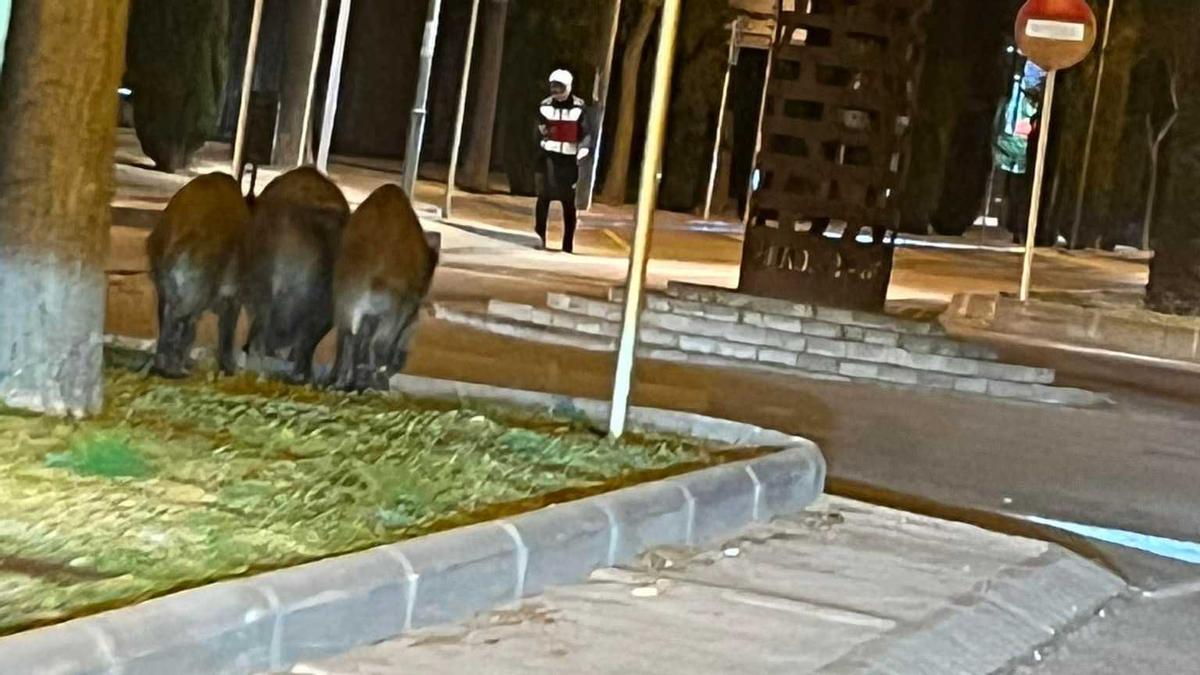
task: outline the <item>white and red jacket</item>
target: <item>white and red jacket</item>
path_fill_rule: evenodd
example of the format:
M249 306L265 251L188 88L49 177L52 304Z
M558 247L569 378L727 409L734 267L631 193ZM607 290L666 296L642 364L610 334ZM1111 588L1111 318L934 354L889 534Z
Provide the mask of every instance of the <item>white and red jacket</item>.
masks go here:
M583 100L575 96L570 96L561 102L551 97L544 99L539 106L539 122L538 127L541 134L540 146L542 150L553 155L577 156L581 149L590 147L592 141L586 106Z

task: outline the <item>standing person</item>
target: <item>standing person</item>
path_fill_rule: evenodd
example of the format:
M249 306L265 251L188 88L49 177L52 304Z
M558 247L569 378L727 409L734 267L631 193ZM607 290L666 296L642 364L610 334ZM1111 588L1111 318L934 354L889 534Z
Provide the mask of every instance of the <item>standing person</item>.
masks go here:
M539 107L540 154L536 171L537 200L535 230L541 241L541 248L546 248L548 218L551 203L558 200L562 205L564 222L563 251L571 254L577 222L575 191L579 176L579 163L589 155L592 141L586 106L582 99L572 95L573 75L565 70L557 70L549 76L550 96L542 101Z

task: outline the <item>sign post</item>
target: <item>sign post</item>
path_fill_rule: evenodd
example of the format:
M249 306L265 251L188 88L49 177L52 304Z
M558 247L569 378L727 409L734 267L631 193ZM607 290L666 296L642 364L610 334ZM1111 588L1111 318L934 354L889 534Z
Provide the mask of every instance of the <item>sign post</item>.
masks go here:
M1086 58L1096 41L1097 23L1095 15L1084 0L1028 0L1018 13L1016 24L1016 39L1018 47L1025 56L1047 72L1044 98L1039 125L1039 136L1032 190L1032 200L1026 237L1019 298L1024 302L1030 298L1032 274L1050 128L1057 71L1075 66Z

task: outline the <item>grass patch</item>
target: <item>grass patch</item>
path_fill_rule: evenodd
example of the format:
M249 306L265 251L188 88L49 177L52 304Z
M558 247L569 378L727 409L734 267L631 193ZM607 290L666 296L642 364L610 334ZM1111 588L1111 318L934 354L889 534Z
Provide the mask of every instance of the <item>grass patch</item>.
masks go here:
M107 408L100 417L76 423L0 410L0 634L51 623L221 579L294 565L505 515L747 455L670 436L634 436L617 443L596 434L569 409L542 418L500 408L469 410L373 395L344 395L238 378L166 382L111 368L107 373Z

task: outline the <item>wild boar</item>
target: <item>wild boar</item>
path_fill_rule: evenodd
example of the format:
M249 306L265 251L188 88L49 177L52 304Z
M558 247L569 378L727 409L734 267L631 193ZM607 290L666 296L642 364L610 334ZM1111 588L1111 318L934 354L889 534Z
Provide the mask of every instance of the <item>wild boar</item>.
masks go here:
M334 387L359 391L384 384L389 375L403 370L407 359L410 332L429 289L439 256L428 243L417 216L407 195L396 185L384 185L373 192L352 216L344 232L334 275L335 316L338 338Z
M323 174L311 167L301 167L278 177L267 186L254 202L252 222L242 250L241 260L243 301L252 319L248 347L251 365L263 366L264 357L281 357L289 362L290 372L284 377L293 382L307 382L311 379L313 352L332 326L333 302L332 283L341 232L349 217L349 206L340 189Z
M188 371L188 358L195 339L197 322L205 311L213 311L219 319L219 361L222 371L230 375L235 371L234 338L240 307L238 288L238 252L250 224L251 212L235 180L227 174L211 173L192 180L173 196L146 242L151 274L157 293L159 335L153 369L157 374L167 377L185 377Z

